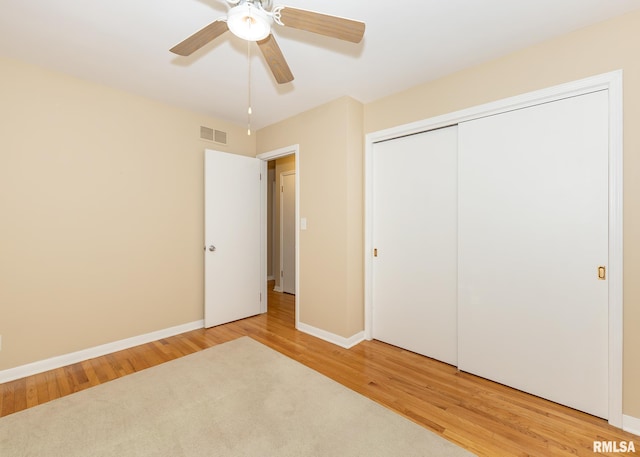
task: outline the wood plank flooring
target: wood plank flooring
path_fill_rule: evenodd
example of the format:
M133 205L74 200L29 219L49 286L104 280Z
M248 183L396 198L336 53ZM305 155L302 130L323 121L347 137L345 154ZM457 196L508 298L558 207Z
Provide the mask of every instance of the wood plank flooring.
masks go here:
M343 349L294 329L294 296L273 292L269 292L269 313L209 329L201 329L0 385L0 417L8 415L109 381L182 356L246 335L318 371L480 456L566 456L621 455L593 452L593 441L633 441L640 456L640 438L610 426L603 420L459 371L453 367L377 341L366 341L349 350Z

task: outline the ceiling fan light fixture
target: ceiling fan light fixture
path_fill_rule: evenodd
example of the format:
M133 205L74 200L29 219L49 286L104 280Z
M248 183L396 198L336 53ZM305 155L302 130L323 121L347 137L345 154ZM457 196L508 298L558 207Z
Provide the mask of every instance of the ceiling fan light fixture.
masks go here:
M227 18L227 25L230 31L235 35L247 41L260 41L270 35L271 27L273 21L269 14L260 8L256 7L251 3L244 3L232 8L229 12Z

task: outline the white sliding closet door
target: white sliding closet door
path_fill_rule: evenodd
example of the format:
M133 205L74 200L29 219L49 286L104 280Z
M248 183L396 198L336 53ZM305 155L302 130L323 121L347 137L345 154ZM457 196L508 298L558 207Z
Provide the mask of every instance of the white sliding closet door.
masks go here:
M455 126L376 143L373 150L373 240L377 255L373 263L373 338L452 364L456 364L457 234L457 129Z
M608 91L601 91L471 121L459 124L459 321L458 362L461 369L604 418L608 417L608 283L598 277L599 267L607 267L608 257Z

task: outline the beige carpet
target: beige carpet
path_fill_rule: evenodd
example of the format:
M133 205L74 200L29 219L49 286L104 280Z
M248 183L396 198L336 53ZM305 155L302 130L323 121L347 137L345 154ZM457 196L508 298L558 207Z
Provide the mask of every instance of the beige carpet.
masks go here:
M210 456L368 456L467 456L471 454L397 414L247 337L235 340L0 419L0 457L38 456L47 457Z

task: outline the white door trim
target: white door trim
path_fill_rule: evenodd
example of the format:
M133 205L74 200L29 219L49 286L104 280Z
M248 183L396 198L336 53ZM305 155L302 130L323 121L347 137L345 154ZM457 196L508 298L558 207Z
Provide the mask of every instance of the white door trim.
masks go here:
M365 140L365 286L364 294L365 302L365 338L372 339L372 308L373 216L373 184L372 155L374 143L416 133L452 125L469 120L600 90L609 91L609 247L609 420L610 425L622 428L623 320L623 121L623 100L622 69L607 73L478 106L367 134Z
M263 192L265 196L262 200L262 211L264 215L264 220L261 224L263 233L264 247L261 253L261 261L265 271L267 263L266 252L266 239L267 235L266 220L266 213L267 203L266 199L267 191L267 181L266 179L267 162L273 160L293 154L295 158L295 203L296 225L295 230L296 234L295 257L295 327L298 328L300 323L299 318L300 314L299 310L300 302L300 248L299 243L300 235L300 195L299 144L293 145L259 154L255 157L263 161L263 175L265 179L262 180ZM263 277L263 282L262 287L264 296L267 297L267 280L266 273ZM264 300L263 305L266 312L266 300Z

